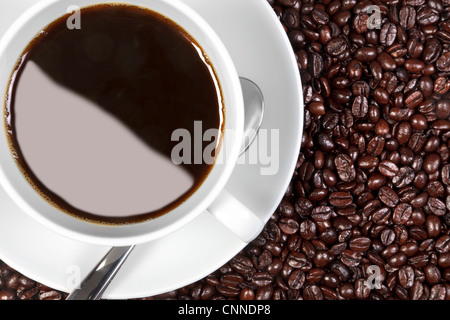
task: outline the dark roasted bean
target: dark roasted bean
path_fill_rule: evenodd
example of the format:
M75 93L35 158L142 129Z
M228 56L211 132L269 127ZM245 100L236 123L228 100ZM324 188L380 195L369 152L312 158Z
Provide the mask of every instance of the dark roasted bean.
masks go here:
M421 252L412 257L409 257L408 260L409 264L416 268L422 268L426 265L427 265L429 261L429 255L423 252Z
M309 285L305 287L303 291L303 299L306 300L323 300L323 295L321 289L316 285Z
M397 174L399 170L399 169L396 164L391 161L387 160L382 160L384 161L381 161L378 167L379 172L383 175L387 177L395 177Z
M395 207L399 201L399 198L395 191L390 188L386 186L384 186L380 188L378 195L379 199L386 205L389 207Z
M296 233L299 228L299 225L297 221L293 219L289 218L281 218L279 222L279 227L282 232L290 235Z
M288 284L289 288L296 290L301 289L305 283L306 277L304 272L298 269L295 269L290 275L288 279Z
M431 284L431 285L439 283L441 280L441 274L439 268L434 265L428 264L423 269L427 283Z
M341 192L334 192L329 195L329 203L337 207L344 207L349 206L352 202L353 204L353 198L350 192L343 191Z
M405 264L407 260L407 257L405 253L401 252L400 252L393 255L388 259L388 263L391 267L398 268L399 268Z
M299 12L293 8L287 8L287 9L283 11L282 20L287 28L292 29L294 29L298 27L300 23L300 19Z
M360 264L362 257L360 253L359 252L348 249L341 253L341 262L347 266L350 267L356 267Z
M399 14L399 21L401 26L406 29L410 29L414 27L416 20L416 12L414 8L410 6L405 6L400 9Z
M370 238L361 236L351 239L349 242L349 248L354 251L363 253L368 251L369 248L371 244L371 242Z
M387 23L384 23L380 31L380 40L379 38L380 43L387 46L391 46L395 41L397 36L397 26L393 23L389 22L385 22Z
M333 39L329 42L328 43L325 48L328 54L329 54L333 56L338 56L344 52L347 49L347 45L348 47L346 40L342 37L340 36L334 39Z
M351 159L348 155L344 154L338 154L335 159L335 164L339 178L343 181L346 182L353 181L356 177L356 172L353 163Z
M400 203L394 209L392 218L394 223L399 224L404 224L408 221L412 214L412 206L407 203Z
M308 262L307 258L303 253L297 252L291 252L287 258L288 265L296 269L304 267Z
M431 212L437 216L443 216L446 212L446 207L445 203L441 200L437 198L433 197L429 197L427 203L429 208Z
M380 64L383 69L389 71L394 71L397 67L395 60L393 59L391 55L385 52L383 52L377 55L377 60Z
M414 278L415 274L414 270L411 266L407 265L401 267L398 271L398 279L399 283L403 288L408 289L412 287L414 283Z
M438 70L445 72L450 72L450 52L446 52L448 53L444 53L436 62L436 66Z

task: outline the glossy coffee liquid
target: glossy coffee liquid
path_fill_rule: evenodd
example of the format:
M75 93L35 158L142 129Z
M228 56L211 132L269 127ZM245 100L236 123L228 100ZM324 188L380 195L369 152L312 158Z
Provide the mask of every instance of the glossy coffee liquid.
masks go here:
M210 129L217 130L214 153L219 149L224 121L224 109L220 85L213 68L204 52L194 39L173 22L150 10L126 5L100 5L80 9L80 29L69 29L67 22L71 15L64 16L44 29L25 50L11 78L6 104L5 117L11 150L19 167L35 190L50 203L66 213L91 222L106 224L134 223L159 216L178 206L197 190L213 167L211 163L186 164L176 165L171 158L171 152L180 141L172 139L172 133L179 128L187 129L194 141L195 122L201 122L203 131ZM203 141L203 147L211 145L211 141Z

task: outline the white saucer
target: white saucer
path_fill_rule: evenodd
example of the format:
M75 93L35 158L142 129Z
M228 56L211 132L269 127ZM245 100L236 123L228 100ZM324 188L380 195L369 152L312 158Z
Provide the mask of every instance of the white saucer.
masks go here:
M227 47L236 65L239 75L255 81L260 87L265 97L266 107L262 128L268 130L279 129L279 168L276 175L260 175L261 165L238 164L226 188L263 220L267 222L279 204L289 183L297 161L303 127L302 91L296 62L291 47L284 30L266 0L215 0L213 5L209 0L182 0L201 14L217 32ZM105 293L104 298L119 299L146 297L176 289L199 280L213 272L231 259L247 245L213 218L210 214L205 212L188 225L165 238L136 247L113 282ZM0 259L29 278L60 291L67 291L77 277L83 278L98 262L110 248L95 246L73 241L50 231L31 219L16 206L0 188ZM0 1L0 37L14 19L35 0ZM248 152L257 147L256 140Z

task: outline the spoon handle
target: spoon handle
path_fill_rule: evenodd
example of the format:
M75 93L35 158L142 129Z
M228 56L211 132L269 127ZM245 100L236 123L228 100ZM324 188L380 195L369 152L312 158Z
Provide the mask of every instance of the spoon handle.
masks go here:
M100 300L104 292L135 246L121 247L113 247L83 281L78 289L74 290L67 298L67 300Z

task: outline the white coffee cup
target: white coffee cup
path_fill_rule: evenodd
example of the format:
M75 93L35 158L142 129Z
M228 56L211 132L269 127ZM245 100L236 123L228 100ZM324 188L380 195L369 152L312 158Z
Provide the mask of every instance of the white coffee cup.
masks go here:
M79 241L95 244L113 246L123 246L147 242L165 236L187 224L204 211L208 211L233 232L243 241L248 242L255 238L262 229L264 223L224 188L236 164L243 138L244 116L243 96L238 74L224 45L209 25L191 8L177 0L132 0L110 1L98 0L81 0L76 2L77 6L81 7L107 3L121 3L145 7L166 16L187 31L201 46L214 67L221 85L225 108L225 126L222 146L218 156L222 161L216 163L208 176L194 194L173 210L155 219L133 224L111 226L91 223L73 217L60 211L42 198L27 181L13 159L6 136L5 122L2 121L3 134L0 138L0 183L9 195L27 214L55 232ZM26 47L39 32L52 22L63 16L73 9L73 0L42 0L18 18L0 41L0 93L4 102L10 77L20 56ZM2 103L2 116L5 108Z

